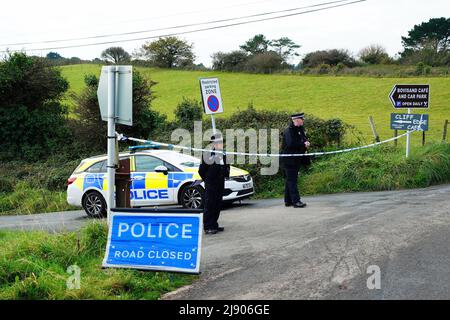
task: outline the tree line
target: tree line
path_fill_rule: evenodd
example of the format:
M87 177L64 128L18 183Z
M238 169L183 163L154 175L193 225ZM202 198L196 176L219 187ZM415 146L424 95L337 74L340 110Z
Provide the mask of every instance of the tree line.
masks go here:
M236 49L229 52L216 52L212 54L212 69L218 71L269 73L285 70L300 70L317 69L319 73L327 73L330 68L339 69L370 65L389 65L393 64L404 65L420 65L433 67L450 66L450 18L433 18L426 22L416 25L409 31L407 36L402 36L403 51L394 57L390 57L383 45L375 44L363 48L354 56L350 51L343 49L320 50L304 54L302 60L297 65L290 63L292 59L299 56L298 50L301 46L287 37L270 40L263 34L256 35L245 42ZM135 65L165 68L194 69L208 69L202 64L194 64L195 56L193 44L174 36L162 38L146 43L131 54L121 47L110 47L103 51L100 57L90 61L84 61L76 57L65 58L54 52L50 52L45 58L55 64L97 63L118 64L130 63Z

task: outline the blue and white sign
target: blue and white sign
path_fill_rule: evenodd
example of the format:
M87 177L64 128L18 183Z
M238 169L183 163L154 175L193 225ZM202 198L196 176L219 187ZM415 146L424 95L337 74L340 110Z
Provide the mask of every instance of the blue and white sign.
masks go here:
M205 114L211 115L221 113L223 113L223 108L220 87L218 78L200 78L200 86L203 105Z
M429 114L411 114L401 113L403 114L391 113L391 130L411 130L424 131L428 131L429 121Z
M200 267L202 232L202 214L151 213L112 212L105 258L103 262L103 267L133 268L137 269L194 273L199 273Z

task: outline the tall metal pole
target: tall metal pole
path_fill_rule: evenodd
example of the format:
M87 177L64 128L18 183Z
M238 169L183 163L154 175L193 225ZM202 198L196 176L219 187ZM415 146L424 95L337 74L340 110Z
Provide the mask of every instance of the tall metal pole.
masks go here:
M411 132L409 130L407 134L406 147L406 158L409 158L410 152L410 136ZM408 108L408 114L411 114L411 110L412 109Z
M118 71L116 66L110 66L108 70L108 118L107 127L108 125L107 134L108 138L107 143L107 153L108 157L107 162L107 205L108 225L110 224L111 214L111 208L115 208L115 148L116 144L115 123L115 115L116 93L116 73L118 76Z
M213 114L211 114L211 119L212 125L213 135L217 134L216 133L216 128L215 119Z

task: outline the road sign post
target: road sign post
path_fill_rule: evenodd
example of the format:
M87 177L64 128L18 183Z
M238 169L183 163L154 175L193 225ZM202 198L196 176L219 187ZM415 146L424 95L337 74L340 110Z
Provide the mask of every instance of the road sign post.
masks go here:
M410 109L423 108L429 109L429 100L430 86L421 84L421 85L414 84L412 85L395 85L391 92L389 96L390 101L395 109L401 109L408 108L408 115L412 114ZM406 158L408 158L410 154L410 133L411 135L410 129L408 129L406 145Z
M211 115L212 129L214 135L216 132L216 128L214 115L216 114L223 113L223 108L220 89L219 80L216 78L202 78L198 81L200 82L200 87L203 105L205 114Z
M412 132L408 131L406 139L406 158L409 158L410 152L410 146L411 138L410 140L411 133ZM408 108L408 114L411 114L411 110L412 109Z
M108 71L108 98L107 135L107 202L107 210L108 224L111 216L111 208L115 207L115 198L114 194L115 188L115 151L116 142L115 125L115 114L116 92L117 87L116 84L116 77L117 71L116 67L111 66Z
M107 121L107 197L106 201L107 205L108 224L110 221L111 209L115 207L115 169L118 164L116 161L116 134L115 129L116 123L132 126L132 66L103 66L101 73L97 93L102 120Z

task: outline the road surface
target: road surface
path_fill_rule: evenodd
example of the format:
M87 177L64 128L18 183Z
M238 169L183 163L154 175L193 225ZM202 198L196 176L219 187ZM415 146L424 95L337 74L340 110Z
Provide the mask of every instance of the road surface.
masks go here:
M388 192L354 193L305 197L308 207L304 209L285 208L282 200L250 200L241 205L236 205L222 212L220 223L227 229L221 234L204 236L201 277L194 284L165 295L164 299L420 299L450 299L450 184L431 188ZM19 229L40 229L54 231L76 229L89 221L81 211L28 216L0 217L0 228ZM372 274L366 274L370 265L380 269L380 289L368 290L367 281Z

